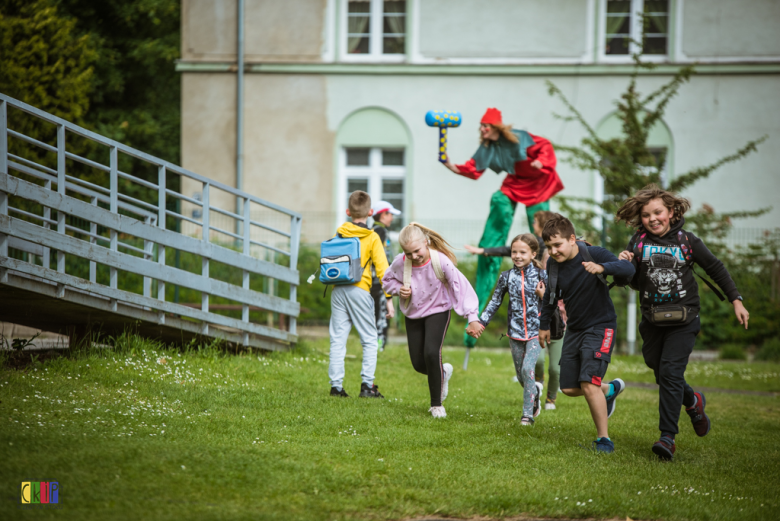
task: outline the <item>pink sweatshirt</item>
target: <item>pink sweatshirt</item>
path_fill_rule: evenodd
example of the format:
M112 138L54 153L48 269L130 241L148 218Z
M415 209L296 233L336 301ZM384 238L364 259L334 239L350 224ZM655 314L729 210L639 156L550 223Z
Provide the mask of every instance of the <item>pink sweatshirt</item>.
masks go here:
M440 252L436 252L440 257L441 267L449 284L446 285L438 280L430 260L422 266L418 267L413 266L411 283L412 295L410 299L401 299L401 310L406 317L416 319L453 309L458 315L467 318L468 322L478 321L478 301L476 293L467 279L455 266L448 257ZM382 285L387 294L398 296L403 283L404 254L398 254L386 272L382 281Z

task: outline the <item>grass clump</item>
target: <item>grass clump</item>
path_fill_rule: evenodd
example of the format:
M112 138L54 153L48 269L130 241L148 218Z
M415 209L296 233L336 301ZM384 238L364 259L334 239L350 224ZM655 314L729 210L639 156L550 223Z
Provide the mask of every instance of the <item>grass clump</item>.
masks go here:
M742 346L737 344L725 344L720 347L719 352L719 358L723 360L746 360L747 358L746 352Z
M772 338L764 342L760 350L755 354L755 359L761 361L780 362L780 339L776 338Z

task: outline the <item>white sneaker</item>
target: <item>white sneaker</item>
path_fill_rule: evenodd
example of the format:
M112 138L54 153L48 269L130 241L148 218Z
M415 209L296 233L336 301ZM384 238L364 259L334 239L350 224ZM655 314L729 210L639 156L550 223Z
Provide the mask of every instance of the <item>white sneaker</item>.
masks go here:
M442 406L439 406L435 407L431 407L429 410L433 418L445 418L447 415L444 407Z
M548 399L545 404L544 410L555 410L556 408L556 404Z
M448 383L453 373L453 366L449 363L443 363L444 375L444 380L442 385L442 389L441 398L442 402L447 398L448 394Z
M534 399L533 414L534 418L538 417L541 411L541 398L543 391L543 383L539 382L534 382L537 390L537 394L535 400Z

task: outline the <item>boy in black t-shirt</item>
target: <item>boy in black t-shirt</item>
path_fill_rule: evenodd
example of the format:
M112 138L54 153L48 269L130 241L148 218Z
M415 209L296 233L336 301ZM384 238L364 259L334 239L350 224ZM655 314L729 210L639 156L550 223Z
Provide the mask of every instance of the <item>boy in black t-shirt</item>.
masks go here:
M612 253L601 247L589 246L577 240L572 222L558 213L545 224L542 234L550 256L547 265L549 284L545 292L540 322L539 340L544 348L550 341L550 320L560 298L565 301L568 319L560 363L561 368L560 385L562 392L568 396L585 396L599 437L594 441L597 452L614 453L614 445L608 434L608 418L614 411L616 397L626 388L621 378L608 383L602 383L611 357L616 327L616 315L604 276L609 275L627 280L634 275L634 267L630 262L618 260Z

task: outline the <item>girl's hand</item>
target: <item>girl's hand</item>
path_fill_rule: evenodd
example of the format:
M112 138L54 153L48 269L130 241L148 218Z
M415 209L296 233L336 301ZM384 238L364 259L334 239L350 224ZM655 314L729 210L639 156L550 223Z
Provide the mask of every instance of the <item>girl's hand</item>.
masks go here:
M464 249L473 254L475 254L480 255L484 253L484 248L476 247L469 245L464 245Z
M592 262L583 262L582 264L586 271L592 274L599 274L604 272L604 268L602 265Z
M742 302L742 301L737 299L732 302L736 316L740 324L743 324L746 331L748 327L749 314Z
M400 289L399 293L401 298L407 299L411 297L412 292L411 287L402 286Z
M535 291L536 295L540 298L543 298L545 290L545 285L543 281L539 281L538 285L536 286Z
M394 306L393 303L392 298L388 298L386 302L386 306L387 310L386 318L390 319L394 318L395 314Z
M537 169L541 169L543 168L543 164L538 160L533 160L530 164L531 167Z
M467 333L474 338L479 338L484 330L484 326L478 321L475 321L468 324Z
M619 254L618 259L621 260L632 261L634 256L635 255L631 252L627 251L623 251Z

